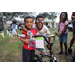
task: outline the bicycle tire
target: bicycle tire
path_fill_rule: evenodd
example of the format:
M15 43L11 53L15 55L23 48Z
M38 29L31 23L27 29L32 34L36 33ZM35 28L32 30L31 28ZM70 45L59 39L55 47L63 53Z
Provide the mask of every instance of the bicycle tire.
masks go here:
M74 56L71 56L70 61L71 62L75 62L73 61L74 57Z
M39 55L36 54L34 57L34 62L40 62L40 58Z
M57 62L57 60L51 59L50 58L50 62Z
M55 60L54 59L50 59L50 62L55 62Z
M75 50L74 52L74 56L72 55L70 59L71 62L75 62Z

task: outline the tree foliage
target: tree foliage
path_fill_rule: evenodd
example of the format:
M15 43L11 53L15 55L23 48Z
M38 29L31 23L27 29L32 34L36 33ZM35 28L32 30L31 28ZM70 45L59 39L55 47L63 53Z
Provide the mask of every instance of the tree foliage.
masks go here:
M12 20L18 18L18 17L23 18L28 15L32 16L34 20L35 18L35 16L36 12L0 12L0 21L2 22L2 26L5 22L6 24L6 21ZM38 14L41 15L45 18L48 17L48 19L52 19L52 21L56 18L58 13L56 12L43 12Z
M4 22L18 18L18 17L23 18L28 15L34 16L32 15L36 12L0 12L0 19L4 20L2 21Z
M0 12L0 19L4 20L2 21L4 22L18 18L18 17L23 18L28 15L32 16L35 20L35 15L34 17L35 13L36 12ZM56 12L43 12L38 14L41 15L45 18L48 17L48 19L50 19L54 20L57 16L58 13Z
M48 19L52 19L52 21L57 18L57 16L58 12L44 12L42 13L42 12L38 14L41 15L45 18L48 17Z

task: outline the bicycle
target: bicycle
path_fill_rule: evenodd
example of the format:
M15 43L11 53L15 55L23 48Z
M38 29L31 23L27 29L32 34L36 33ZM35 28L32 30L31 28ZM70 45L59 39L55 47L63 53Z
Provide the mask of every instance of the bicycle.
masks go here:
M71 62L75 62L75 52L74 50L74 55L71 56L70 59Z
M44 57L47 57L52 58L48 61L52 62L57 62L57 60L55 61L53 55L52 47L55 41L55 37L57 34L55 32L54 36L50 36L48 36L52 38L53 37L53 42L50 43L47 39L49 37L47 37L43 35L35 35L31 37L36 37L34 38L39 37L43 37L45 40L50 46L49 55L44 55L42 51L45 50L41 48L37 48L35 49L41 52L40 55L40 56L36 54L35 54L34 58L34 62L46 62L44 59Z

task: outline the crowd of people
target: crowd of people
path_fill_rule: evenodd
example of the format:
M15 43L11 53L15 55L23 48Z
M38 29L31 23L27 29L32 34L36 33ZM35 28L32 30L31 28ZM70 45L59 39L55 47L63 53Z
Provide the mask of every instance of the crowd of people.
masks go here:
M23 62L33 62L34 58L35 50L35 43L36 45L35 41L30 39L30 35L38 35L36 34L40 35L44 35L49 36L50 35L50 31L49 30L44 24L44 20L43 16L38 15L36 18L35 25L33 25L33 18L30 16L26 16L24 19L24 25L21 25L21 26L23 30L21 35L19 39L19 36L18 35L16 23L13 21L13 26L12 24L13 32L12 30L13 38L13 42L15 45L14 39L16 34L18 36L18 40L20 43L20 39L24 44L23 45L22 58ZM60 45L60 50L59 55L62 55L63 53L63 45L64 43L65 51L65 55L68 56L69 52L71 55L72 51L72 48L71 48L74 42L75 38L75 12L72 12L72 17L71 15L72 21L71 20L73 27L73 36L71 40L69 48L67 48L67 43L68 35L67 28L69 23L68 20L68 16L67 12L62 12L60 15L60 20L58 24L58 29L57 36L59 37ZM44 40L44 42L48 49L50 49L50 48L49 44L47 44ZM56 61L56 58L54 53L53 51L54 60ZM49 43L51 41L51 38L48 38ZM17 31L14 30L15 28L16 30Z

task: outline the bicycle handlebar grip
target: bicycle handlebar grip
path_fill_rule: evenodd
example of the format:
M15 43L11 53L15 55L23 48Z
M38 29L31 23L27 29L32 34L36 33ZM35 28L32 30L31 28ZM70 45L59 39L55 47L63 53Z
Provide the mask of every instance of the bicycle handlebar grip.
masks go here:
M56 37L57 33L55 33L53 38L53 42L49 43L52 44L55 42L55 35Z

